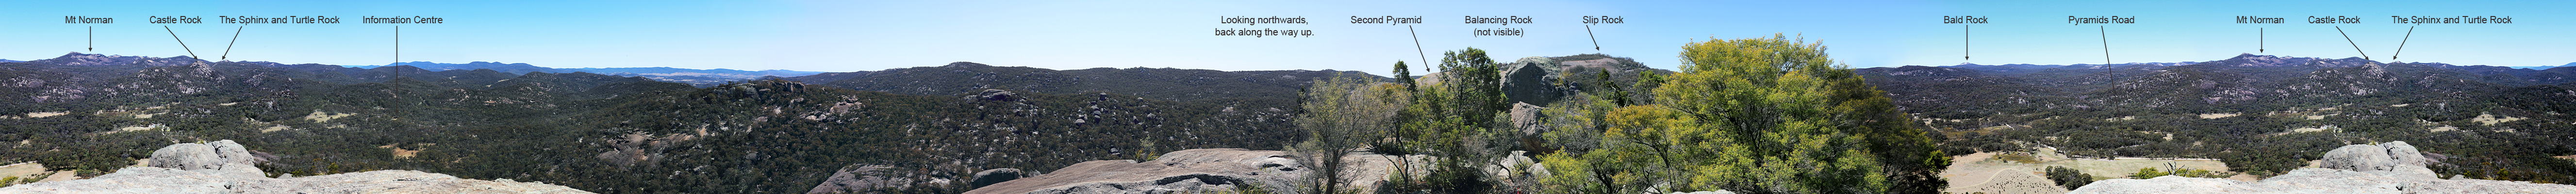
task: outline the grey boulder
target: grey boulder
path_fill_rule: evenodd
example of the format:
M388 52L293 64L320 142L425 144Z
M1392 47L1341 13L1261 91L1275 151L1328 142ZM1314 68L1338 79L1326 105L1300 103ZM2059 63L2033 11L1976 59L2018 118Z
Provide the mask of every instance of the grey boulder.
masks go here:
M1078 163L1042 175L1003 182L964 192L968 194L1026 194L1030 193L1067 194L1157 193L1209 192L1235 189L1239 187L1256 185L1273 193L1296 194L1296 180L1309 171L1286 151L1259 151L1234 148L1180 150L1162 155L1157 160L1141 162L1130 160L1103 160Z
M1562 78L1558 76L1558 71L1562 70L1562 65L1546 57L1525 57L1511 63L1502 65L1500 70L1502 74L1500 85L1509 101L1534 104L1544 106L1557 100L1567 93L1554 84Z
M2320 162L2322 167L2326 168L2356 171L2379 171L2392 170L2396 163L2383 147L2372 145L2348 145L2333 150L2326 153Z
M147 159L150 167L164 168L180 170L205 170L212 174L236 177L244 176L260 177L264 174L255 165L262 160L254 156L241 146L230 140L222 140L202 144L196 143L184 143L171 145L154 151L151 158Z
M182 170L193 170L220 169L226 160L221 159L215 152L212 146L194 143L184 143L164 147L155 151L149 160L149 166Z
M2413 178L2437 178L2436 174L2425 166L2429 163L2424 154L2411 145L2401 141L2394 141L2375 145L2348 145L2332 150L2325 154L2320 162L2321 166L2325 168L2408 177Z

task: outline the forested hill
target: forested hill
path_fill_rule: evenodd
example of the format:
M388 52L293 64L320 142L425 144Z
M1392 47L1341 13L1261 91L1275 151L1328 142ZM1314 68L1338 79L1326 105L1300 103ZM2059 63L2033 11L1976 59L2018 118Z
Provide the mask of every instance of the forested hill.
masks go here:
M1062 71L1013 67L978 67L983 69L915 69L983 76L948 77L891 70L846 80L917 79L926 83L976 83L972 85L919 84L902 86L930 90L868 91L779 79L740 81L700 87L636 77L582 73L513 73L484 69L432 71L403 66L366 69L334 65L204 61L186 57L147 57L74 54L63 58L0 64L0 135L0 153L0 162L40 162L49 168L94 175L133 164L164 144L226 139L239 140L268 162L259 166L270 174L312 175L391 169L419 170L468 178L538 181L602 193L802 193L844 167L884 164L903 168L918 181L962 178L984 169L1011 168L1046 171L1085 160L1148 159L1154 154L1190 148L1280 148L1305 134L1291 125L1298 93L1308 80L1335 75L1325 71L1227 71L1164 69L1099 69ZM924 192L955 193L954 187L914 187ZM1347 76L1388 79L1346 71ZM1007 85L1003 83L1076 85Z
M2053 147L2081 157L2170 157L2223 159L2236 171L2260 174L2284 172L2318 158L2317 154L2350 142L2406 141L2429 145L2427 152L2449 155L2451 159L2434 168L2441 173L2562 183L2576 180L2576 164L2549 156L2576 155L2576 114L2576 77L2576 68L2564 67L2540 70L2418 62L2384 63L2356 58L2331 59L2244 54L2219 61L2098 65L1978 65L1885 67L1861 69L1860 73L1913 115L1951 140L1944 146L1954 154Z

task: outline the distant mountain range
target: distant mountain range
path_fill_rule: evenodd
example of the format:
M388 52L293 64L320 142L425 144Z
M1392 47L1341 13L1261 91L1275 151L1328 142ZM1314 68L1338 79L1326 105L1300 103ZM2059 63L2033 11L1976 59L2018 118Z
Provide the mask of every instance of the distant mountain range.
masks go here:
M2557 66L2512 66L2512 68L2529 69L2548 69L2558 67L2576 67L2576 63L2568 63L2568 64Z
M536 66L524 63L474 62L462 64L423 62L419 61L384 65L352 66L340 65L353 68L368 69L398 65L411 67L429 71L464 70L486 69L514 75L532 72L540 72L560 74L565 73L583 72L606 75L642 77L658 81L682 83L700 87L705 87L732 81L740 81L772 76L789 77L812 75L825 72L781 70L771 70L753 71L726 69L714 69L708 70L660 67L614 68L555 68ZM200 60L189 56L160 57L91 54L73 52L56 58L28 61L0 60L0 62L21 62L73 66L101 66L139 64L147 66L168 66L185 65L189 61ZM244 61L246 63L276 66L287 64L270 62Z
M534 72L561 73L582 72L610 75L644 77L660 81L683 83L704 87L731 81L738 81L771 76L788 77L812 75L826 72L779 70L769 70L753 71L726 69L711 69L707 70L661 67L609 68L553 68L537 66L524 63L474 62L461 64L424 62L416 62L394 63L386 65L350 66L360 68L372 68L398 65L415 67L433 71L486 69L515 74Z
M2576 121L2576 81L2576 66L2541 69L2417 62L2386 63L2359 58L2320 58L2244 54L2216 61L2103 65L2035 65L2029 64L1878 67L1856 70L1871 84L1884 91L1895 104L1950 140L1945 147L1953 154L2051 148L2066 154L2085 157L2161 157L2222 159L2232 171L2258 174L2286 172L2316 158L2313 154L2352 142L2399 140L2436 144L2424 152L2448 154L2454 163L2434 165L2439 173L2502 177L2512 180L2565 180L2576 171L2562 160L2535 156L2576 155ZM2297 159L2271 156L2306 155Z
M137 64L149 66L167 66L184 65L188 62L201 60L188 56L178 56L166 58L143 56L133 56L90 54L72 52L55 58L30 61L23 61L31 63L73 66L103 66Z

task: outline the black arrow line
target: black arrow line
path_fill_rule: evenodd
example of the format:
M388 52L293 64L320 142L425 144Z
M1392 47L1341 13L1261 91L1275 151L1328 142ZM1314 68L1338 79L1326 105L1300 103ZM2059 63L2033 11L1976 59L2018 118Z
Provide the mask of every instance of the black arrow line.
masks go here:
M2112 69L2111 54L2110 50L2108 49L2107 38L2107 28L2103 26L2097 26L2101 35L2103 42L2103 49L2105 52L2105 61L2106 61L2104 65L2106 70Z
M1411 25L1408 25L1408 32L1412 37L1417 46L1417 52L1418 56L1422 58L1422 63L1426 64L1430 64L1427 60L1427 53L1424 52L1422 47L1419 41L1418 34ZM1426 71L1430 71L1431 65L1425 65Z
M394 26L394 51L393 55L396 60L393 65L388 67L393 67L393 71L394 79L389 79L388 82L400 79L400 67L402 62L399 58L399 26ZM396 98L400 98L397 95Z
M2358 47L2357 43L2354 42L2350 39L2348 34L2341 30L2339 26L2337 26L2338 33L2343 35L2347 39L2348 43L2353 45L2352 46L2355 48L2357 53L2361 53L2365 60L2369 60L2370 59L2367 55L2362 49Z
M183 40L182 40L177 36L175 35L175 31L165 26L165 32L169 32L173 36L174 40L181 44L184 50L190 53L189 56L196 59L201 60L201 56L193 54L192 49L185 45Z
M2267 47L2267 41L2266 37L2264 28L2258 28L2258 53L2265 52Z
M95 50L95 33L94 26L90 26L89 29L88 36L89 34L88 45L89 43L88 51L94 52Z
M237 27L237 31L235 36L231 40L228 44L226 49L223 55L219 57L219 60L228 60L229 51L234 47L232 46L237 45L239 35L246 26L241 27Z
M2406 35L2406 38L2401 39L2401 44L2397 51L2392 56L2391 60L2397 60L2402 53L2403 49L2406 44L2406 42L2411 40L2411 33L2415 27L2411 27Z
M1963 60L1967 60L1970 59L1970 48L1969 46L1971 41L1970 34L1971 34L1969 25L1963 25Z
M1586 27L1585 25L1587 32L1587 36L1591 38L1592 42L1596 45L1596 51L1602 50L1600 49L1602 48L1598 45L1597 36L1598 35L1594 35L1588 25Z

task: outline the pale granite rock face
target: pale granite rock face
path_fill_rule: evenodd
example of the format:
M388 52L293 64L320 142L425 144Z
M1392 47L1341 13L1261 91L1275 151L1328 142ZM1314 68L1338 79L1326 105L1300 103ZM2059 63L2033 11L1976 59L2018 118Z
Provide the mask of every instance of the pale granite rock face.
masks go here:
M824 181L808 191L809 194L832 193L862 193L880 189L902 189L917 186L929 186L934 187L947 185L949 181L945 179L901 172L906 170L890 166L878 165L854 165L840 170L828 177Z
M505 193L560 194L591 193L562 186L539 183L524 183L503 179L491 181L464 179L442 174L405 170L387 170L302 177L281 176L269 178L253 165L262 161L238 144L225 140L202 144L186 143L167 146L154 152L150 166L125 168L112 173L88 179L36 183L0 188L0 193L25 193L48 194L54 193L107 194L134 193L138 194L189 193L227 194L358 193L397 194Z
M2328 152L2322 162L2326 168L2314 168L2300 169L2256 182L2248 182L2220 179L2167 176L2148 179L2117 179L2098 181L2070 192L2076 194L2184 193L2235 193L2304 194L2385 193L2389 194L2410 193L2553 193L2576 194L2576 185L2543 184L2514 181L2481 180L2456 177L2449 179L2438 179L2436 174L2423 166L2427 162L2423 154L2404 142L2391 142L2378 145L2349 145Z
M2258 182L2248 182L2220 179L2168 176L2149 179L2116 179L2100 181L2070 192L2076 194L2186 193L2336 194L2353 193L2385 193L2389 194L2412 193L2576 193L2576 185L2544 184L2523 182L2468 179L2456 179L2450 180L2413 177L2389 176L2383 173L2371 172L2358 172L2335 169L2311 168L2298 170Z
M1309 171L1285 151L1261 151L1225 148L1221 149L1197 149L1177 151L1162 155L1157 160L1141 162L1130 160L1107 160L1083 162L1041 175L999 183L966 192L970 194L995 194L1058 193L1085 194L1202 192L1228 190L1244 184L1258 185L1272 192L1294 194L1295 181Z

